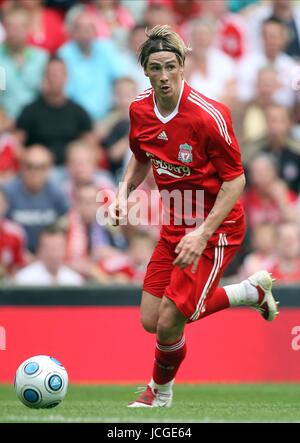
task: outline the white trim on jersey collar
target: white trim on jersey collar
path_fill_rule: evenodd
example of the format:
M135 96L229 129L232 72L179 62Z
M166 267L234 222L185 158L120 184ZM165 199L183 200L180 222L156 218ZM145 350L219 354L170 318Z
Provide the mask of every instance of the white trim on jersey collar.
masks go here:
M157 117L161 122L165 124L169 122L171 120L177 115L179 106L184 88L184 80L182 80L182 84L180 93L178 101L176 106L172 113L165 117L161 114L157 106L155 98L155 94L153 93L154 110Z

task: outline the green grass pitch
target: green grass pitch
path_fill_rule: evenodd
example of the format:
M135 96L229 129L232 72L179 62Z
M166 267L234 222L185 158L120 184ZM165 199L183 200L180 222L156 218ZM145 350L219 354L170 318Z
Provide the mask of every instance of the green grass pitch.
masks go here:
M269 384L233 385L217 384L190 385L177 384L174 390L175 397L173 407L166 409L130 409L126 407L127 403L135 398L135 385L71 385L66 398L58 407L47 410L33 410L22 405L16 397L13 386L5 385L0 385L0 423L6 422L40 422L83 423L87 422L140 423L213 422L300 422L300 384Z

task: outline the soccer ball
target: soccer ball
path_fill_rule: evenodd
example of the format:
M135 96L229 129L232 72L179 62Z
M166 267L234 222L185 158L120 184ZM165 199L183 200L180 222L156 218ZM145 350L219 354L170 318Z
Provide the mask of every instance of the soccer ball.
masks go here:
M18 397L23 404L31 408L51 408L57 406L64 398L67 392L68 384L68 375L66 370L62 364L54 358L46 355L39 355L30 358L23 362L17 369L15 377L14 386Z

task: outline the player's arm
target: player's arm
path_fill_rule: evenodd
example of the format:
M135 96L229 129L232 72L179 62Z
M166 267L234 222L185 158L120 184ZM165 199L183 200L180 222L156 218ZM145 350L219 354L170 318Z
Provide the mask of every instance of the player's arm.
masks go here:
M132 155L122 180L119 185L119 189L114 202L110 205L108 209L112 224L116 225L120 223L126 217L127 213L127 203L129 195L141 184L146 177L149 171L150 167L150 161L144 162L138 161L134 155Z
M241 195L244 189L246 181L245 180L245 176L246 175L242 174L231 181L223 182L223 183L219 191L214 205L212 209L203 224L199 229L198 227L199 232L202 231L202 236L208 240L219 227L230 212Z
M245 178L244 174L242 174L230 181L224 182L223 183L219 191L214 205L206 219L200 227L183 237L177 246L175 251L178 255L173 264L179 266L181 270L185 268L192 263L192 272L196 272L199 260L202 253L206 247L207 243L210 238L222 223L223 221L230 212L243 191L245 184Z
M174 263L182 269L193 263L192 272L196 272L200 256L206 247L208 241L232 209L243 190L245 185L245 178L238 143L234 134L230 113L229 109L222 105L219 110L212 114L207 129L209 133L209 141L206 148L208 157L214 166L221 180L222 184L216 198L214 205L203 224L199 228L183 237L175 250L178 255Z

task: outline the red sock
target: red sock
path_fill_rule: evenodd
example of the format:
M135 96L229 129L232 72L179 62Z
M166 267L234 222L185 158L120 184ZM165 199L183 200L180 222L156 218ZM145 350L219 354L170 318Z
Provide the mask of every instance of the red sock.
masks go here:
M152 377L155 383L160 384L165 384L169 382L174 379L177 372L181 364L185 357L186 353L186 348L185 337L183 336L180 340L172 344L165 345L161 343L157 342L153 372L153 376Z
M201 313L200 317L198 318L202 318L209 315L221 310L228 308L230 305L228 297L224 288L217 288L205 304L205 311Z

